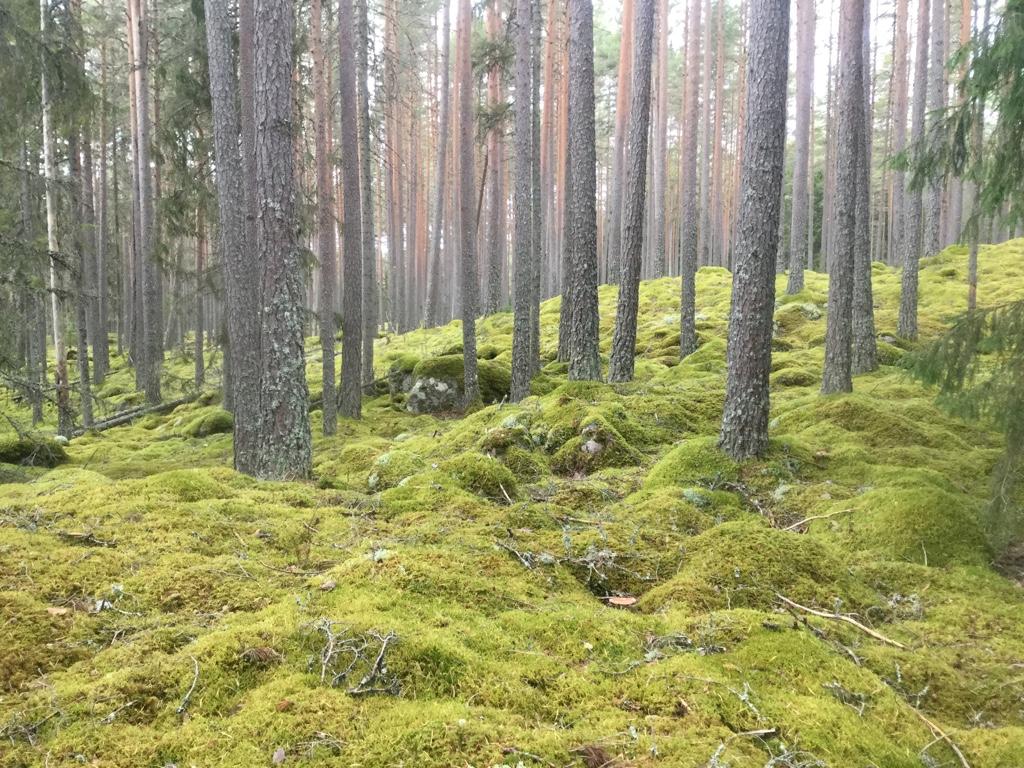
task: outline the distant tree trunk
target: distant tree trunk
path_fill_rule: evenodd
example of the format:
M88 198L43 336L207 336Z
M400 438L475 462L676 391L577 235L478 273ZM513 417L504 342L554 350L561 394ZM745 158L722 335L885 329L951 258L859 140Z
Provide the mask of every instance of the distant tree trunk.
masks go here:
M374 342L377 336L379 311L379 295L376 258L373 191L371 166L372 154L371 138L372 128L370 115L368 79L370 75L369 64L370 32L367 7L369 0L357 0L358 20L357 70L359 107L359 148L362 251L362 376L364 385L372 382L374 373Z
M540 322L541 276L542 265L545 260L545 215L542 182L542 148L540 117L541 104L540 87L540 54L542 35L542 24L540 0L531 0L533 27L532 31L531 96L532 109L531 132L532 261L531 268L530 312L530 347L529 360L531 375L538 373L541 367L540 354L541 327Z
M292 81L293 7L284 0L256 0L254 35L255 73L254 106L258 213L256 252L263 274L264 307L261 328L263 412L263 429L259 449L259 476L274 479L307 478L311 468L311 444L305 364L302 310L304 293L300 255L296 237Z
M597 253L596 174L596 144L594 79L593 18L592 0L569 0L570 20L569 63L568 219L567 246L571 303L569 322L569 366L568 375L570 380L596 380L600 378Z
M934 134L940 117L939 112L946 106L946 82L945 75L946 53L945 47L946 33L946 10L947 0L933 0L931 7L931 36L930 61L928 67L928 93L927 98L929 142L941 142L941 137ZM926 201L926 212L924 226L924 254L931 257L942 249L942 222L944 210L944 182L940 177L928 181Z
M812 104L815 45L815 0L797 0L797 14L798 18L796 76L795 117L795 142L792 189L792 210L789 249L789 270L787 286L787 294L794 294L802 290L804 285L804 267L808 259L810 246L807 236L810 203L809 174L810 123Z
M899 154L904 151L906 144L906 122L908 103L908 0L896 0L895 32L893 70L893 102L892 117L893 143L892 150L893 154ZM903 253L901 242L906 230L905 217L905 173L899 169L894 169L892 179L892 219L890 233L889 262L894 264Z
M26 304L27 309L24 320L26 326L27 342L28 391L32 412L32 423L34 427L43 420L42 373L46 363L46 343L45 314L42 321L42 333L39 332L40 308L41 298L39 292L34 291L27 297ZM23 141L20 148L21 171L20 176L20 210L23 237L28 242L34 241L35 233L33 218L31 179L32 174L27 143Z
M627 152L625 163L625 174L622 266L609 367L609 382L631 381L634 370L637 316L646 200L647 158L650 112L651 72L653 54L654 0L638 0L636 15L635 42Z
M350 418L359 418L361 414L362 295L363 247L360 191L361 187L359 158L358 107L356 76L353 0L339 0L338 15L340 69L339 73L340 91L342 176L345 192L344 198L343 247L344 289L341 387L339 405L342 414Z
M470 0L459 0L459 30L457 72L459 95L459 144L461 257L461 310L463 345L465 406L470 408L479 398L476 347L476 320L478 301L478 281L476 235L476 210L474 151L474 122L473 115L474 95L471 48L472 38L472 14Z
M682 271L680 345L680 356L685 357L697 350L695 319L696 294L695 287L698 251L697 131L699 112L700 69L700 34L701 12L700 0L690 0L687 23L686 68L684 90L682 139L680 149L682 155L680 185L682 215L680 233L680 244Z
M71 412L67 366L67 351L65 346L63 309L61 296L62 288L58 272L59 247L57 237L55 187L57 183L52 132L52 108L47 71L48 65L45 51L41 51L41 70L42 138L44 157L46 219L47 223L47 247L49 258L49 276L47 288L50 294L55 357L55 369L54 373L58 412L57 434L70 438L73 428L73 416ZM40 28L43 39L49 39L49 4L47 0L40 0Z
M859 118L856 168L855 237L852 318L852 344L851 373L855 375L872 371L877 368L877 347L873 311L872 268L870 234L871 188L871 153L872 103L869 70L869 56L870 0L862 0L862 22L858 38L861 48L861 107L858 113Z
M969 227L968 277L968 296L967 303L968 311L974 311L977 305L978 258L981 223L977 206L978 188L973 180L966 185L965 197L967 198L970 212ZM976 157L980 157L983 150L985 105L983 100L978 104L972 129L972 146ZM985 0L983 21L978 33L988 40L991 6L991 0Z
M204 286L206 262L207 237L204 211L201 205L196 211L195 274L194 290L195 294L194 370L194 383L197 390L201 390L205 382L205 323Z
M514 243L514 319L512 345L511 390L510 399L517 403L529 394L531 373L531 301L533 273L532 124L532 72L531 41L532 33L531 0L516 0L515 13L515 66L514 143L515 161L513 167Z
M837 97L837 142L835 197L835 252L830 271L826 334L825 362L822 389L823 394L852 391L852 361L854 278L856 252L857 167L863 152L862 130L864 111L862 33L864 0L841 0L840 17L839 85Z
M923 210L922 193L920 189L914 189L908 178L905 193L905 232L902 242L901 260L903 267L901 283L900 305L897 332L902 338L912 340L917 338L918 275L922 241L922 226ZM929 17L929 0L920 0L919 5L913 104L911 131L911 143L918 144L923 140L925 120L925 95L927 84Z
M505 213L503 158L503 145L504 123L495 119L503 99L500 63L495 63L487 71L487 102L492 122L487 139L491 169L487 191L488 222L486 242L486 297L484 313L488 315L497 312L502 303L503 241L505 237ZM497 46L503 33L501 27L501 0L490 0L486 14L487 37L490 44Z
M245 172L239 147L240 123L238 92L232 41L233 31L227 5L219 0L205 0L205 12L209 75L213 120L221 261L225 268L227 347L225 358L225 400L230 402L234 415L234 467L240 472L252 475L260 471L258 456L261 427L261 352L259 264L254 261L255 242L248 239L249 231L245 193Z
M747 119L742 174L742 200L739 216L728 340L728 365L726 395L719 444L725 452L738 461L763 454L768 448L769 388L776 269L786 131L786 104L789 34L789 0L752 0L748 62Z
M561 40L561 69L558 124L558 143L555 160L557 179L557 198L555 203L558 235L559 287L561 292L557 359L562 362L568 362L570 354L572 292L571 269L569 258L568 225L569 195L569 82L570 78L569 63L569 25L570 0L564 0L562 16L563 20Z
M313 63L314 118L315 140L317 254L320 266L320 278L318 304L318 316L322 358L322 415L324 436L334 435L337 428L337 397L335 387L335 318L336 244L331 156L331 148L328 143L328 126L332 118L328 100L327 63L323 41L322 0L312 0L310 24L310 45Z
M609 197L607 204L608 211L605 240L606 283L617 283L620 276L623 195L626 131L632 78L634 5L633 0L624 0L622 8L615 116L615 128L612 151Z
M91 186L87 181L81 158L81 147L78 134L70 138L68 143L71 178L74 186L72 196L76 223L74 245L77 252L77 286L75 298L77 340L76 361L78 370L80 406L83 428L89 429L93 423L89 351L90 338L88 333L90 306L93 291L90 271L91 250L89 241L93 234Z
M962 177L957 177L951 180L950 193L950 202L948 214L948 226L944 237L946 243L960 242L961 238L964 192L964 186ZM966 49L970 42L972 6L971 0L961 0L959 37L958 44L961 50ZM958 76L961 80L967 75L969 59L964 55L959 67Z
M710 264L725 267L722 201L723 197L722 158L722 136L725 117L725 102L724 95L726 62L724 43L725 32L724 19L726 10L723 2L718 3L716 17L716 56L715 75L714 124L712 141L710 219Z
M431 237L428 264L427 294L425 316L425 325L429 328L440 324L442 265L441 241L442 237L444 204L445 200L448 156L450 109L450 0L445 0L443 7L440 101L434 204L431 228Z
M133 42L135 61L134 67L136 111L138 125L136 170L138 175L142 273L144 328L143 345L145 349L143 382L147 403L157 404L161 401L162 321L161 289L159 284L161 277L155 246L155 220L153 194L153 177L150 158L150 133L148 37L144 3L140 0L130 0Z
M655 99L656 113L653 142L653 182L654 210L653 277L658 278L667 274L666 213L666 200L668 169L668 116L669 112L668 93L668 60L669 56L668 37L668 0L658 0L658 56L657 93Z
M699 170L698 237L698 264L702 266L710 264L708 234L710 227L709 193L710 179L710 129L712 72L711 39L709 31L712 24L712 7L711 0L705 0L702 36L702 70L704 82L704 92L701 101L700 150Z
M108 211L107 188L108 175L107 168L108 122L106 43L101 45L101 68L99 142L99 172L97 200L98 204L98 218L95 236L96 252L96 284L97 288L93 370L94 383L98 384L102 383L109 369L108 287Z

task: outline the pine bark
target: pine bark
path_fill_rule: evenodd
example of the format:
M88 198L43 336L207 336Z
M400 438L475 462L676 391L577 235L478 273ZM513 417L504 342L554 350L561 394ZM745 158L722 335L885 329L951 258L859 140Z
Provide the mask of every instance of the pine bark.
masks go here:
M906 122L908 106L908 64L908 8L909 0L896 0L893 66L893 106L891 115L893 140L892 153L898 155L904 151L906 144ZM905 216L905 172L897 167L892 174L892 214L889 249L889 262L894 263L902 253L902 239L906 231Z
M542 265L546 257L545 248L545 212L541 177L542 159L542 149L540 115L541 106L540 83L540 53L543 27L540 0L530 0L532 13L531 92L531 155L532 241L530 307L530 345L529 362L531 375L538 373L541 367L540 356L541 331L540 312Z
M929 142L939 143L943 139L937 134L940 112L946 105L946 83L945 74L946 52L946 10L947 0L932 0L931 9L931 35L930 60L928 66L928 93L927 97ZM942 249L942 222L944 210L944 181L940 178L929 179L926 191L925 206L924 256L933 256Z
M619 55L615 115L615 128L613 141L605 243L606 283L617 283L619 279L622 243L624 178L625 170L626 138L628 115L627 105L631 104L631 94L634 34L633 30L634 14L634 0L625 0L622 4L620 47Z
M162 323L162 312L160 283L161 277L155 246L155 222L153 180L150 149L151 133L148 51L149 44L144 2L140 0L130 0L132 30L135 58L134 72L137 125L137 145L136 172L138 176L140 224L140 246L142 277L143 323L144 327L142 343L145 348L143 382L147 403L157 404L161 401Z
M488 175L487 194L488 221L485 253L487 269L486 278L486 297L484 313L488 315L497 312L504 300L502 289L506 207L504 183L503 157L504 123L495 119L503 100L501 66L495 62L489 69L487 75L488 110L493 123L488 134L488 152L490 171ZM486 15L487 35L491 45L498 46L503 33L501 21L501 0L491 0Z
M658 56L657 93L655 98L656 114L653 142L653 193L654 231L652 276L656 278L664 276L667 272L666 204L668 168L668 59L669 55L668 38L668 0L658 0Z
M470 407L479 400L479 392L476 347L476 321L478 302L478 279L476 237L476 197L474 153L474 125L473 114L474 96L471 49L472 15L470 0L459 0L459 35L457 73L459 93L459 163L460 183L459 196L460 220L461 292L460 311L462 322L465 406Z
M682 157L680 176L680 188L682 216L680 231L680 247L682 282L681 293L680 357L685 357L697 350L697 338L695 324L695 312L696 294L695 285L698 256L698 220L697 131L699 115L700 71L700 37L701 9L700 0L690 0L687 23L686 66L683 109L683 129L680 149Z
M809 176L810 123L812 103L815 44L815 0L797 0L798 29L797 34L795 115L795 140L792 191L792 210L789 249L789 271L787 285L787 294L795 294L804 288L804 268L809 258L810 243L807 236L810 201Z
M912 340L917 338L918 275L923 235L922 230L923 206L921 189L915 189L907 178L905 190L905 231L902 242L901 262L903 266L897 334L905 339ZM919 5L914 86L911 131L911 144L919 144L924 136L929 36L929 0L920 0Z
M428 270L425 324L428 328L440 324L442 264L441 242L443 227L443 218L446 189L449 138L450 106L450 0L445 0L443 8L440 97L437 158L430 245L428 261Z
M311 442L305 362L302 311L304 293L295 210L295 192L292 84L293 6L284 0L256 0L254 11L254 107L256 162L257 224L256 254L262 269L263 307L261 333L262 367L262 431L259 448L258 475L272 479L307 478L311 468Z
M531 48L532 26L532 0L517 0L515 8L515 52L514 75L515 94L514 135L515 162L513 166L514 264L514 303L510 399L517 403L529 394L531 371L531 300L533 276L532 122L532 73Z
M592 0L569 0L570 26L569 53L568 136L568 163L567 258L570 284L569 333L569 366L568 375L570 380L596 380L600 378L598 297L597 290L598 275L596 191L596 145L594 79L593 12Z
M609 365L609 382L631 381L634 371L636 333L646 200L648 138L650 121L651 76L655 6L653 0L638 0L636 11L633 76L625 172L622 263L616 314Z
M858 38L861 54L861 107L857 114L860 119L857 133L859 140L855 148L857 153L856 180L854 272L852 318L852 344L851 373L855 375L872 371L877 368L877 347L873 311L872 273L870 231L871 189L871 151L872 103L869 73L870 27L870 0L862 0L863 4L861 29Z
M259 471L258 452L261 427L261 340L259 310L262 302L258 280L259 266L254 258L255 242L249 239L249 223L244 189L246 184L239 139L240 135L239 89L233 50L233 32L228 6L219 0L205 0L205 13L216 166L215 178L218 202L220 258L225 268L226 319L227 335L225 400L230 401L234 417L234 467L240 472L252 475Z
M337 398L335 394L335 319L336 245L332 173L330 164L331 148L328 143L328 126L332 118L328 104L327 63L323 40L323 12L321 0L312 0L310 24L310 44L313 66L314 122L315 141L317 255L320 267L320 277L318 303L318 318L322 357L322 422L324 435L334 435L337 428Z
M830 271L826 332L825 364L821 392L825 394L852 391L853 300L856 242L857 166L861 157L863 112L863 79L862 32L864 0L841 0L840 18L839 86L837 96L836 172L835 189L835 249Z
M764 454L768 446L769 388L776 268L786 130L786 103L789 33L789 2L785 0L752 0L748 61L747 119L741 185L742 190L735 258L732 300L728 336L726 395L719 446L737 461Z
M374 202L372 187L372 155L369 80L369 67L370 31L368 15L368 0L357 0L358 24L357 69L359 108L359 147L362 254L362 358L361 371L364 386L373 382L374 368L374 342L377 336L379 312L379 293L375 241Z

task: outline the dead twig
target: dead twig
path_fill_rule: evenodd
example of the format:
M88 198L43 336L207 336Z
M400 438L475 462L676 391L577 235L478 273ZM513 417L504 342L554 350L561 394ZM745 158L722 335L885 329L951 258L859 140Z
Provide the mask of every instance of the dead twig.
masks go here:
M804 526L813 521L818 520L831 518L835 516L853 511L853 508L849 508L831 512L826 514L810 516L783 528L780 530L787 531L796 530Z
M963 768L971 768L970 764L961 750L945 732L941 728L928 718L918 709L909 705L913 712L925 723L936 737L946 742L947 744L956 755L962 767Z
M906 651L906 646L898 641L893 640L870 628L848 615L821 611L801 605L776 592L776 597L787 606L821 618L829 619L844 622L854 627L873 638L889 645Z
M197 660L194 656L190 656L194 668L194 672L192 682L176 711L178 715L183 715L186 711L197 685L199 678L199 664Z

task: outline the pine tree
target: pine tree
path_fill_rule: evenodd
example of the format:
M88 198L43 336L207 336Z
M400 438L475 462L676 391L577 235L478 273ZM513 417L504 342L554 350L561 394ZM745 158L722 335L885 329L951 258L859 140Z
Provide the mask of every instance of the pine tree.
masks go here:
M807 235L810 210L809 155L811 139L810 125L813 88L813 72L815 49L815 0L797 0L797 40L795 118L795 143L792 184L792 210L789 247L789 270L787 286L787 293L794 294L802 290L804 283L804 268L810 257L810 243Z
M569 44L568 141L567 261L570 303L569 312L569 379L574 380L598 380L601 374L598 346L599 326L597 286L598 278L596 190L596 158L593 35L593 8L591 0L569 0L570 30Z
M751 32L749 40L747 92L747 117L742 174L742 200L738 225L728 343L728 367L725 403L719 445L734 459L744 459L763 454L768 445L769 385L777 252L786 129L786 103L789 33L789 3L785 0L751 0Z
M682 215L680 235L682 274L681 301L680 356L685 357L697 350L697 341L695 321L696 307L696 292L695 287L698 253L697 131L700 82L700 0L690 0L687 22L686 67L683 108L683 130L680 150L682 158L680 177L680 188Z
M515 111L514 140L515 162L513 168L514 242L514 313L510 399L516 403L528 395L531 375L531 299L533 280L533 269L532 122L532 58L531 54L532 22L532 0L517 0L515 7L514 31L515 49Z
M609 382L631 381L634 372L636 332L646 196L648 135L649 131L654 15L655 11L654 0L638 0L636 15L633 76L625 169L622 257L616 318L609 364Z

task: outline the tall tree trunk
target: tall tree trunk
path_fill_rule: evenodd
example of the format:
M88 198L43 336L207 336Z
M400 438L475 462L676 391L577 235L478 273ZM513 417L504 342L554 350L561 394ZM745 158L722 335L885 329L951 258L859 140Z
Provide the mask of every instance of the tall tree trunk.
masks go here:
M353 0L339 0L338 13L340 67L339 74L340 93L342 174L344 187L343 254L344 286L341 388L339 406L342 414L350 418L359 418L361 414L362 296L363 248L358 125L358 105L356 79Z
M700 0L690 0L687 24L687 43L683 109L683 130L680 148L681 156L680 188L682 215L680 233L681 262L682 266L680 352L681 357L685 357L697 350L695 311L696 296L695 285L698 256L698 223L697 130L699 115L700 66L700 35L701 11Z
M43 373L46 363L46 343L45 308L41 308L42 298L37 292L33 292L28 298L28 311L25 318L28 340L28 374L29 386L28 391L32 412L32 423L34 427L43 420ZM20 199L22 231L24 240L30 242L34 241L35 235L33 215L30 162L27 142L23 141L20 148L21 171L20 176ZM38 329L42 318L42 332Z
M256 162L254 100L255 59L254 46L254 0L238 0L238 86L236 90L240 115L242 175L246 217L247 241L252 244L256 244L257 211Z
M596 380L600 378L598 295L597 223L596 200L596 144L594 78L593 19L592 0L569 0L570 21L568 118L569 122L567 241L570 290L569 345L569 366L568 375L570 380Z
M63 313L62 288L58 270L59 248L57 234L55 187L57 183L53 142L52 111L46 53L41 49L41 70L42 138L44 157L46 219L47 227L47 247L49 259L49 273L47 289L50 293L55 360L54 374L58 414L57 434L70 438L73 428L73 416L71 412ZM40 0L40 25L41 35L44 40L49 40L49 4L47 0Z
M94 383L98 384L102 383L109 368L108 281L108 206L107 189L108 173L107 169L108 123L107 66L107 46L105 42L101 45L101 66L99 143L98 215L97 228L95 233L96 273L96 284L97 288L93 370Z
M809 244L807 234L810 202L809 185L809 173L810 123L812 104L815 45L815 0L797 0L797 14L798 18L796 76L795 117L795 142L792 189L792 210L789 249L789 272L786 293L795 294L804 288L804 267L808 259Z
M904 151L906 144L906 122L908 103L908 0L896 0L896 5L893 71L893 106L892 110L893 154L899 154ZM905 173L901 169L895 168L892 177L892 217L889 248L889 262L894 264L903 252L901 243L906 231L905 216Z
M668 37L668 0L658 0L658 53L657 94L655 98L656 112L653 143L653 162L654 182L653 186L654 210L653 277L658 278L667 274L666 211L666 200L668 169L668 60L669 56Z
M917 338L918 275L923 233L922 228L923 208L922 193L919 188L915 189L907 178L905 196L905 231L902 241L901 261L903 266L897 333L903 338L912 340ZM928 79L929 0L919 0L918 26L916 45L916 57L911 132L911 142L917 146L923 140L925 120L925 97Z
M532 244L530 306L530 343L529 362L531 375L538 373L541 367L540 356L541 331L540 320L541 276L542 265L545 259L545 217L541 175L542 160L540 114L541 107L540 84L540 53L542 38L541 0L530 0L532 13L531 113L531 152Z
M726 395L719 444L726 453L738 460L762 455L768 447L769 385L776 269L786 131L786 97L788 72L789 0L752 0L748 62L747 119L742 174L742 190L728 338Z
M626 133L632 76L634 4L633 0L625 0L622 4L621 29L616 99L615 128L612 151L611 170L605 243L606 283L617 283L619 279L622 242L623 177L626 147Z
M863 137L862 132L864 109L862 34L864 0L841 0L840 21L839 84L837 98L837 143L835 198L835 252L830 271L826 333L825 361L822 388L822 394L852 391L852 362L854 273L857 244L856 235L858 175L857 165L862 158Z
M478 301L478 280L476 238L474 143L474 125L473 114L474 96L471 49L472 33L472 15L470 0L459 0L459 30L457 72L459 95L459 159L460 187L459 191L461 259L461 310L463 345L465 406L469 407L479 399L479 391L476 349L476 320Z
M440 321L442 266L441 244L447 172L450 111L450 0L445 0L443 7L440 101L434 204L431 229L430 250L428 260L428 272L425 324L428 328L437 326Z
M91 262L92 258L90 240L93 235L92 190L81 160L81 148L86 142L79 143L79 136L75 135L68 141L71 176L74 190L72 196L77 224L75 229L74 242L78 257L77 262L76 319L77 339L76 359L79 377L79 391L82 426L87 429L93 425L89 355L89 343L93 341L89 334L89 318L93 293Z
M635 43L627 151L625 174L622 265L617 304L617 310L609 364L609 382L631 381L634 371L636 332L646 197L648 137L649 129L654 16L655 12L654 0L638 0L636 14Z
M704 91L701 102L700 149L699 174L700 178L698 212L699 217L698 232L698 264L702 266L709 264L709 245L708 234L710 227L709 190L710 174L710 129L712 72L711 41L708 31L712 24L712 7L711 0L705 0L702 36L702 70L704 82Z
M493 123L488 134L488 155L491 167L489 178L487 206L488 210L488 221L486 242L486 296L484 314L494 314L502 304L503 240L506 236L505 225L506 208L504 195L503 148L504 123L494 119L503 100L500 64L496 63L487 70L487 102ZM501 0L491 0L486 13L487 38L491 45L498 46L503 33L501 27Z
M312 0L310 24L310 44L313 63L314 117L315 142L317 254L320 266L320 277L318 303L318 316L322 358L322 418L324 435L334 435L337 428L337 397L335 389L335 318L336 244L332 174L331 169L331 148L328 143L328 126L332 118L328 100L327 63L323 40L323 12L321 0ZM350 192L345 198L356 196Z
M161 278L155 244L155 219L153 189L153 176L150 157L150 107L148 52L148 35L144 1L130 0L133 43L135 58L134 74L137 123L138 128L136 170L138 175L141 251L143 315L144 333L142 343L145 349L143 382L147 403L158 404L161 400L162 320L161 292L159 282Z
M205 11L209 75L212 105L219 222L220 259L225 268L227 347L225 358L225 401L230 400L234 415L234 467L241 472L255 475L260 469L258 455L261 431L261 375L262 356L261 352L259 264L254 258L255 242L249 240L245 172L239 147L240 119L237 95L239 91L232 45L233 32L227 5L219 0L205 0Z
M293 7L284 0L256 0L254 12L254 104L256 160L256 185L258 205L256 255L262 269L264 305L261 332L262 368L262 431L259 448L259 475L268 479L291 479L308 477L311 466L311 443L305 363L302 312L304 293L300 255L296 238L292 81Z
M379 292L378 288L372 184L372 158L371 141L372 125L370 120L369 91L369 62L370 32L368 14L368 0L357 0L358 22L357 70L359 107L359 142L361 223L362 245L362 376L364 385L372 382L374 365L374 342L377 336L379 311Z
M532 0L516 0L515 13L515 56L514 83L515 87L513 191L514 219L514 309L510 399L517 403L529 394L531 372L531 311L533 242L532 157L532 73L531 48L532 26Z
M859 142L855 148L857 155L856 180L854 274L852 317L852 346L851 373L855 375L875 370L877 366L877 347L873 311L872 270L870 236L872 100L869 73L870 25L870 0L862 0L863 16L858 41L861 47L862 92L858 131Z
M947 0L933 0L931 7L931 36L930 61L928 67L928 128L930 142L941 142L941 137L936 133L941 110L945 107L946 95L945 65L946 61L945 41L946 37L946 12ZM924 254L931 257L942 249L942 221L944 210L944 182L940 177L928 181L926 200L926 212L924 226Z
M204 292L207 240L204 207L198 206L196 212L195 271L194 289L195 302L194 365L194 383L197 390L201 390L205 382L205 299Z

